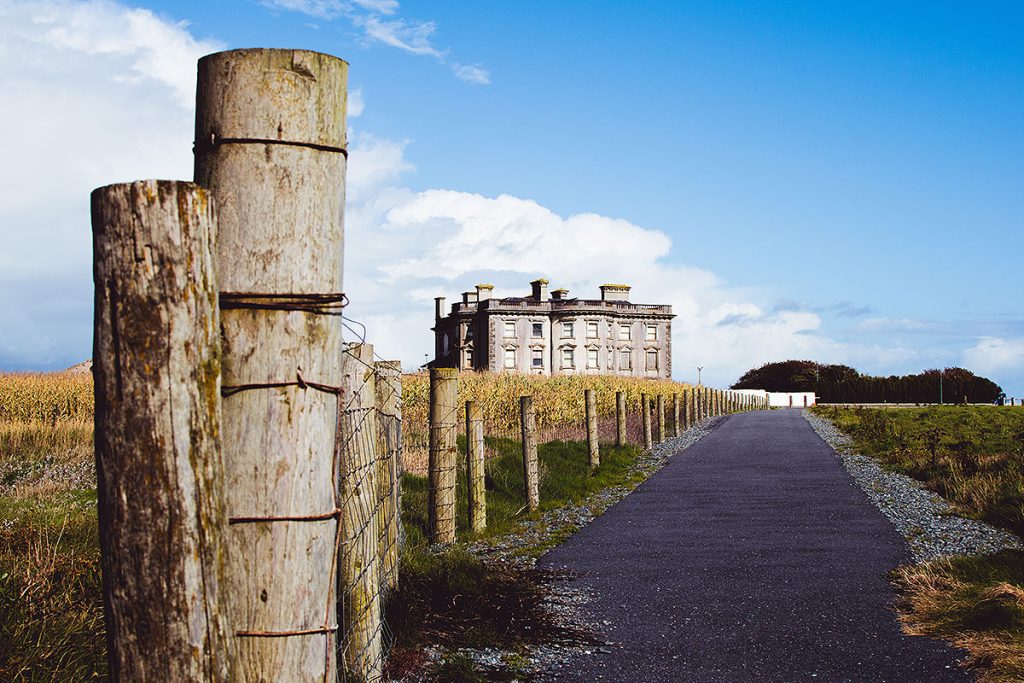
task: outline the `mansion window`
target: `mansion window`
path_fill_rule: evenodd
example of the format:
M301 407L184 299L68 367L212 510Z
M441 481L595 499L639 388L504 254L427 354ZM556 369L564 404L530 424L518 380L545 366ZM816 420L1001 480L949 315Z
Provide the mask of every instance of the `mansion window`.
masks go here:
M574 368L574 349L570 348L563 348L561 351L561 367L566 368Z
M562 332L561 334L562 338L574 338L574 323L570 322L563 322L562 325Z
M657 325L646 325L646 341L657 341Z
M619 324L619 340L628 341L632 339L632 326L627 324L625 325Z
M648 350L646 353L646 370L658 370L658 352L655 350Z
M619 368L622 370L632 370L631 359L632 355L630 350L622 350L620 353L620 359Z
M532 337L537 338L543 337L543 323L534 322L532 325Z
M504 331L503 336L507 338L514 338L516 335L516 325L515 321L504 321Z
M532 364L532 368L543 368L543 349L533 349L531 354Z
M598 338L599 334L598 323L597 321L587 321L587 338L593 339Z
M516 366L516 351L514 348L504 349L504 367L510 369L514 369Z
M595 369L599 367L599 360L598 349L587 349L587 369Z

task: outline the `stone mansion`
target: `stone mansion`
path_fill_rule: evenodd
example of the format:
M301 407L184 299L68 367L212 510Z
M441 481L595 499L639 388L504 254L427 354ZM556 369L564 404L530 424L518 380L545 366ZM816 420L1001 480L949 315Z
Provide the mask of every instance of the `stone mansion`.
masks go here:
M435 299L435 358L430 366L499 372L516 372L542 374L616 374L655 378L671 378L671 306L630 303L628 285L603 284L600 299L568 298L568 290L557 289L548 294L548 280L539 279L532 282L532 295L524 297L492 298L493 286L484 284L476 285L476 291L463 292L461 302L454 303L446 316L444 296Z

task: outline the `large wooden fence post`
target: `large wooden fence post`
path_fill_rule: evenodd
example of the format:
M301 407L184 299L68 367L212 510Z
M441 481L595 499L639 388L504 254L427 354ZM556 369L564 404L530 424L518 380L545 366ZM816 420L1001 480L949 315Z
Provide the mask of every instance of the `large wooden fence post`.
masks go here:
M465 405L466 417L466 462L468 501L468 516L470 529L474 532L483 532L487 526L486 505L484 429L484 421L479 407L474 401L467 401Z
M672 423L672 437L678 437L682 432L680 423L681 415L681 407L680 394L674 392L672 402L672 412L673 416Z
M346 164L345 108L347 64L336 57L300 50L247 49L216 53L199 60L195 144L195 181L210 190L218 205L218 268L223 346L223 447L229 511L234 521L223 558L230 576L230 617L239 642L231 676L239 680L273 680L285 674L293 681L319 681L336 676L336 548L341 526L335 463L342 347L342 217Z
M692 388L684 388L682 395L682 427L684 431L690 428L693 424L692 403Z
M600 458L598 438L596 395L594 389L585 389L585 408L587 439L588 443L589 462L591 470L597 469L600 465Z
M402 534L401 523L401 479L402 475L401 424L401 366L399 361L379 361L374 363L378 430L382 453L379 470L379 477L381 496L380 539L379 548L381 590L386 592L398 587L398 560Z
M624 446L626 442L626 432L627 428L626 415L626 403L625 392L621 391L616 391L616 445L620 447Z
M664 442L667 435L665 421L666 415L664 395L659 393L656 398L656 405L658 420L657 439L658 443Z
M380 540L379 524L382 514L379 479L380 463L384 458L378 433L376 377L372 344L354 344L345 350L342 357L342 403L339 421L339 500L342 524L338 574L342 624L339 636L344 656L346 673L361 680L378 680L382 672L382 661L379 546Z
M429 415L428 514L428 535L430 543L453 544L456 538L457 421L458 370L451 368L432 368L430 373Z
M220 443L220 343L214 258L215 222L213 204L206 191L188 182L141 181L98 188L92 194L95 299L94 332L95 451L107 653L111 677L114 681L229 680L228 655L234 642L223 614L222 554L226 523Z
M641 394L641 416L644 444L645 450L650 450L653 446L653 441L651 419L651 407L649 398L647 394Z
M532 396L521 396L520 401L520 409L523 463L525 495L528 511L533 512L539 508L539 502L538 459L536 437L536 422Z

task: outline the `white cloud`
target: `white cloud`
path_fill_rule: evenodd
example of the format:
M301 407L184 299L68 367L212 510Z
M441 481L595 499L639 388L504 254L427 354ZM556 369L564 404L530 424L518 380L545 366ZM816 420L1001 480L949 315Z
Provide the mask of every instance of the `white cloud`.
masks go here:
M489 71L478 64L470 65L464 65L453 62L452 68L457 78L466 82L484 85L491 84Z
M598 297L600 284L613 280L631 283L633 301L672 304L677 317L673 325L674 369L678 379L690 378L702 364L704 380L721 385L734 381L745 369L773 360L792 357L839 358L848 349L820 334L821 319L814 313L799 311L771 311L750 300L750 292L729 288L707 270L667 262L672 242L665 233L589 212L563 217L532 200L506 195L491 197L450 190L413 192L403 186L402 175L412 169L403 155L407 146L365 136L353 145L347 224L346 288L352 300L348 314L364 323L379 354L400 359L408 366L419 365L432 349L433 296L455 297L481 280L496 284L495 296L523 295L529 290L528 281L543 274L556 286L569 287L571 296Z
M347 100L347 116L349 119L358 117L362 114L365 108L365 102L361 88L355 88L348 93Z
M161 18L148 11L106 2L0 2L0 90L7 93L0 111L0 127L17 133L5 137L4 164L0 165L0 193L5 199L0 211L0 348L6 363L54 363L63 354L79 359L88 353L91 276L90 192L100 185L142 178L192 178L191 151L196 62L201 55L220 49L219 44L196 40L182 23Z
M926 330L930 328L929 324L919 321L907 318L871 317L860 321L857 325L857 329L864 332L910 332Z
M448 51L437 47L433 41L438 28L433 21L408 20L397 16L400 6L398 0L353 0L346 2L339 0L260 0L263 5L302 13L329 21L342 16L362 30L365 38L372 43L379 43L414 55L431 57L448 66L459 80L472 84L487 85L491 83L489 71L480 64L467 65L449 60Z
M964 350L962 355L964 367L979 374L985 375L1011 372L1024 370L1024 338L1008 339L993 337L981 337L974 346Z

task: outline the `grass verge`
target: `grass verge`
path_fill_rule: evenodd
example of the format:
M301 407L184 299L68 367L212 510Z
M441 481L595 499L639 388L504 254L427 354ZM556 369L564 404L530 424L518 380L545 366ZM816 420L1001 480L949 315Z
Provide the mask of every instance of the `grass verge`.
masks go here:
M407 537L401 560L399 586L386 605L385 621L391 633L392 651L388 673L397 677L428 665L422 653L427 646L442 646L449 653L429 667L434 680L523 680L522 656L530 645L594 642L586 633L569 629L556 622L544 606L545 584L551 577L523 563L484 563L463 545L433 553L426 543L427 479L407 474L403 482L403 516ZM530 515L521 511L524 503L521 456L518 441L497 440L492 444L502 455L486 462L488 529L480 535L468 531L465 475L460 467L457 489L459 540L469 542L516 533L525 524L538 522L545 511L585 501L589 496L608 487L636 484L638 476L631 467L642 450L634 446L602 448L602 467L590 473L585 442L553 442L539 445L541 510ZM496 648L505 652L505 665L484 671L458 652L457 648ZM537 556L549 546L545 543L522 547L522 555Z
M942 638L970 653L967 665L977 670L981 681L989 683L1008 683L1024 680L1024 552L1007 550L990 556L974 557L959 557L918 565L902 566L894 574L894 582L900 593L899 614L907 634Z
M1010 408L963 406L939 406L893 410L820 406L812 410L830 420L851 437L856 451L876 458L883 466L910 476L947 499L964 516L983 520L1020 535L1024 533L1024 411ZM942 638L970 653L966 665L976 670L982 681L999 683L1024 680L1024 552L1009 550L986 556L962 556L916 565L903 565L892 574L899 595L898 614L907 634Z

